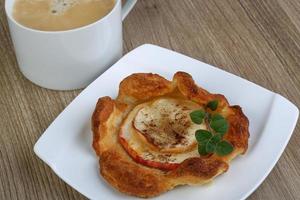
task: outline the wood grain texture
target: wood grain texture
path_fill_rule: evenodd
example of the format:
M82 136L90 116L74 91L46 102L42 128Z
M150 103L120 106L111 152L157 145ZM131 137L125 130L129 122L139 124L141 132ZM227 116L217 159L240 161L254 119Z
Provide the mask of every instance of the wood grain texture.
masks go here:
M124 22L124 50L127 52L144 43L156 44L185 54L213 65L261 85L288 98L300 108L300 4L299 0L169 0L139 0L134 9ZM0 199L86 199L62 181L41 161L33 154L33 145L41 134L62 110L79 94L80 90L64 92L53 91L41 88L33 84L23 77L18 68L11 41L4 11L4 0L0 0L0 144ZM300 199L300 128L299 123L285 151L277 164L265 181L249 198L261 200L270 199Z

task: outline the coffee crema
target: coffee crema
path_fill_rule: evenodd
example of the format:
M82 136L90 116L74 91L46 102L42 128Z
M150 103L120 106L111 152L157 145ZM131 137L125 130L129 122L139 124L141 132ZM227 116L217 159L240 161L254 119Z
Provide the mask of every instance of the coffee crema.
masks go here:
M13 18L19 23L27 27L34 29L45 31L61 31L68 30L84 26L92 23L97 21L109 13L113 8L116 0L15 0L13 11Z

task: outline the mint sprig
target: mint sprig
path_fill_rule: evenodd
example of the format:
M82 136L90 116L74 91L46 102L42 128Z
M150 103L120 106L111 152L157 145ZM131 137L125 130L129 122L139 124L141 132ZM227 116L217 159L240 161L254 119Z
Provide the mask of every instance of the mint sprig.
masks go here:
M207 143L206 146L206 150L208 153L212 153L215 152L217 144L221 141L221 136L219 135L214 135L214 137L213 135Z
M201 124L204 121L209 121L210 131L201 129L195 132L195 136L198 143L198 151L200 155L206 155L210 153L215 153L220 156L225 156L229 154L234 150L232 144L225 140L223 140L223 136L228 132L229 125L226 119L222 115L218 114L211 115L211 114L202 110L196 110L192 112L191 111L190 116L192 121L197 124ZM218 100L208 102L207 107L212 110L216 110L218 105Z
M225 135L224 134L227 132L228 128L228 123L226 119L222 116L220 114L216 114L211 117L210 126L215 132Z
M231 144L228 142L224 140L220 142L219 142L216 147L216 151L217 155L222 156L228 155L229 154L233 151L233 147L232 144Z
M205 116L205 111L203 110L196 110L190 113L190 117L193 122L197 124L201 124Z
M206 130L199 129L201 130L197 130L195 134L196 139L198 142L199 143L204 143L208 142L208 140L212 137L212 133Z
M218 105L218 100L214 100L209 102L208 101L207 107L211 109L213 111L215 111L217 109Z

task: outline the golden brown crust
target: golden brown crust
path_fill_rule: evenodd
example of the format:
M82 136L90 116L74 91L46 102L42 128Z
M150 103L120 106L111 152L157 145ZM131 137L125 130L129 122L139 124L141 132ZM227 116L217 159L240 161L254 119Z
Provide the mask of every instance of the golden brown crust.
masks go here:
M119 100L123 102L128 102L125 100L130 99L133 101L141 101L149 99L154 97L161 96L172 91L173 87L172 82L171 82L160 76L156 74L148 73L135 73L125 78L120 84L118 99Z
M218 109L221 109L229 105L226 98L223 95L219 94L212 94L207 91L204 89L196 85L192 77L188 73L184 72L178 72L174 74L173 80L181 93L189 99L201 105L206 105L208 101L215 100L219 100L219 104Z
M245 153L248 147L248 143L249 133L248 128L249 130L249 123L248 119L244 114L240 106L232 106L230 107L233 112L227 117L227 119L230 125L227 134L225 135L225 139L231 142L235 148L236 149L241 149L242 153Z
M242 109L238 106L230 106L228 102L224 96L219 94L212 94L202 88L198 87L190 75L184 72L178 72L174 75L172 83L157 74L146 74L142 73L130 75L120 83L119 94L115 101L109 97L103 97L99 99L92 117L93 143L93 147L100 158L100 172L104 179L119 191L132 195L142 197L150 197L158 195L169 190L178 185L189 184L199 184L211 181L214 177L227 171L229 161L238 155L243 153L247 150L249 133L248 130L249 123L247 117L243 114ZM211 113L219 112L229 121L229 130L225 137L225 139L231 142L235 149L231 154L225 157L219 157L215 155L207 157L196 157L187 159L181 163L174 169L167 171L147 167L136 162L129 156L118 141L119 128L123 120L136 104L159 96L170 94L175 91L179 91L182 96L199 104L205 105L212 100L218 99L219 103L218 110Z
M184 175L195 176L203 178L209 178L213 175L216 175L220 167L225 168L227 171L228 166L227 163L225 163L219 160L210 159L208 158L204 159L199 157L195 157L184 160L181 164L177 169L172 172L175 176Z
M108 132L104 130L103 129L103 125L107 120L112 112L114 107L114 103L112 99L109 97L103 97L98 100L98 101L95 109L92 116L92 121L93 141L93 147L97 154L98 155L100 155L100 145L98 145L98 144L101 139L101 135L102 137L103 138Z
M100 168L100 173L109 183L115 187L120 191L131 195L143 197L148 197L157 195L164 191L168 190L169 187L165 177L161 176L149 169L145 169L135 164L130 160L123 157L117 152L112 150L103 153L101 157Z
M206 180L210 181L212 177L216 176L217 175L221 172L222 173L228 170L228 164L218 159L211 158L207 157L209 158L192 157L183 161L178 168L169 172L168 177L172 178L178 185L178 180L175 179L181 179L180 181L184 184L195 184L199 183L199 180L203 180L204 183Z

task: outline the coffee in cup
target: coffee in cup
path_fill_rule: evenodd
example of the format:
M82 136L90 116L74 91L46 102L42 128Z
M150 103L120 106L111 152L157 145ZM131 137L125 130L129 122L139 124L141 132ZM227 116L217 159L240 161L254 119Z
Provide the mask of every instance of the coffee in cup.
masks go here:
M92 23L97 21L109 13L113 8L115 4L115 0L15 0L13 10L13 18L19 23L26 27L38 30L45 31L63 31L72 29L84 26Z

